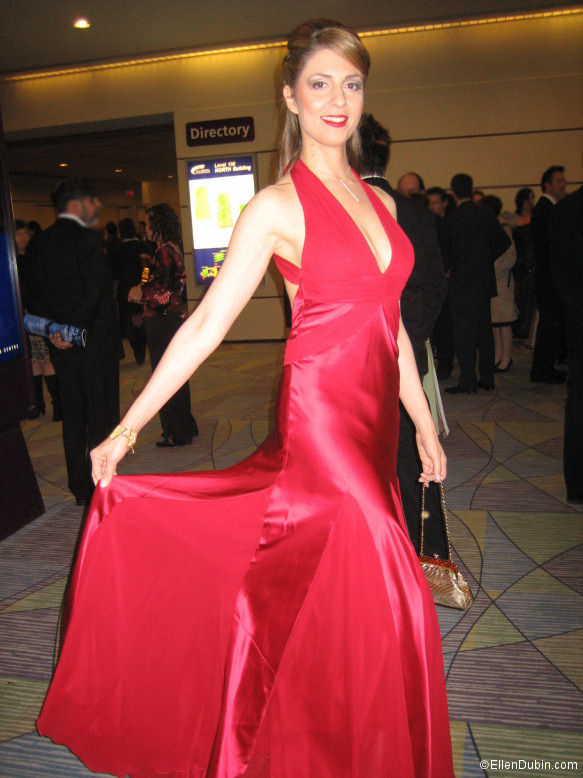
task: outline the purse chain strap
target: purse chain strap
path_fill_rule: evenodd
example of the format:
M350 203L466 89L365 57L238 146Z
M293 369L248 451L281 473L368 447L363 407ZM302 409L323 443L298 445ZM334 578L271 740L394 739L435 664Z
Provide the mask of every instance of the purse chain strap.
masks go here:
M448 561L451 561L452 554L449 533L448 517L446 508L443 483L439 481L440 499L442 512L448 549ZM420 556L423 556L424 532L424 521L429 518L429 514L425 512L425 493L426 487L421 484L421 510L420 543Z

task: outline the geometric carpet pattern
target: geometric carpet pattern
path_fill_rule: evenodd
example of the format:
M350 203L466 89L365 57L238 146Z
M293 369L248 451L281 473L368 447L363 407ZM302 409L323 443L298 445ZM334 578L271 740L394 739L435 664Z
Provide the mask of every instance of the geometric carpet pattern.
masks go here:
M529 384L531 352L515 347L513 370L496 378L496 392L443 397L451 434L444 443L448 459L446 498L454 556L475 595L475 603L465 613L437 606L443 644L456 777L461 778L574 775L583 770L583 506L567 503L562 473L562 442L565 387ZM22 424L46 509L45 514L0 544L0 777L5 778L80 778L93 775L66 749L36 735L35 722L51 675L57 651L56 638L61 602L83 515L67 490L60 426L43 417ZM223 343L191 380L191 396L201 435L190 446L162 451L153 445L161 432L155 419L142 431L134 456L125 457L119 472L169 472L223 468L249 455L271 429L283 343ZM127 358L121 363L122 412L140 391L150 374L149 366L136 367L126 343Z

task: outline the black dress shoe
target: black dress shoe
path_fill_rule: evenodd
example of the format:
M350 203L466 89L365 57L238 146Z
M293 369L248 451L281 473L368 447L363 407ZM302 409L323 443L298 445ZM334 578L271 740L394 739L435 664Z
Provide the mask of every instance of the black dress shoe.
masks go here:
M476 388L465 388L458 385L451 387L446 387L445 392L452 394L476 394Z
M495 387L494 383L487 383L483 381L480 379L477 384L477 387L483 389L487 391L491 391L495 389Z
M494 372L497 373L504 373L508 371L511 367L513 363L514 362L511 358L508 364L505 368L499 368L501 367L496 366Z
M161 440L156 442L156 447L161 448L169 448L174 447L177 445L169 438L164 438Z
M192 440L188 441L180 442L175 442L170 438L165 438L162 440L156 442L156 446L160 448L168 448L188 445L192 445Z

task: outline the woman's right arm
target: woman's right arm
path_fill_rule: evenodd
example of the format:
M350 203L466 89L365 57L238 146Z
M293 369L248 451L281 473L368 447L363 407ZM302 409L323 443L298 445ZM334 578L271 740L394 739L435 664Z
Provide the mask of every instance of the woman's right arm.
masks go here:
M289 192L286 187L274 186L259 192L243 210L238 220L221 270L197 309L184 323L174 337L148 383L121 421L122 426L137 433L190 377L199 366L218 346L239 314L250 299L266 271L272 254L286 248L289 255L289 222L283 218L289 211ZM116 471L117 464L128 451L127 437L121 436L113 440L107 439L91 452L93 480L106 486Z

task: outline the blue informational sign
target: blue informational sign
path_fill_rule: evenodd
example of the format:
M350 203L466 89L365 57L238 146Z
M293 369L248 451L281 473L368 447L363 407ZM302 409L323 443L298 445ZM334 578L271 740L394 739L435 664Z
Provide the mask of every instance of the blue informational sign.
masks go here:
M3 232L0 236L0 363L6 362L24 355L21 331L21 327L16 286L17 280L15 269L11 264L11 257L13 252L9 251L8 242L10 236Z
M187 163L196 278L199 285L210 284L219 272L235 225L240 213L256 192L254 164L254 156L228 157L223 156L219 158L193 160Z

